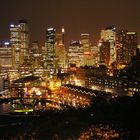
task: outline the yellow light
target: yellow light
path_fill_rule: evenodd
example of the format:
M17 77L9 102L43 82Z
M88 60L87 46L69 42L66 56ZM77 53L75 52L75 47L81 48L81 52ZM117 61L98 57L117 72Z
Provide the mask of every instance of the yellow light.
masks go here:
M17 113L26 112L33 112L33 109L24 109L26 110L22 109L24 110L14 110L14 112L19 112Z
M137 33L135 32L127 32L128 35L132 35L131 34L133 35Z

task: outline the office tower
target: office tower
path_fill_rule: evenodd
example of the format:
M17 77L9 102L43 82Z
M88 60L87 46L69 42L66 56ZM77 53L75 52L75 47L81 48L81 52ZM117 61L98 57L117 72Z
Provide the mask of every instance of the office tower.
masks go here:
M29 43L28 30L28 23L25 21L19 21L19 23L17 24L11 24L10 27L10 42L12 49L12 56L13 68L17 68L21 65L22 65L24 60L28 53L27 52L29 44L27 43Z
M32 64L33 68L37 68L41 67L42 63L42 60L41 62L42 58L41 52L42 54L41 49L39 46L39 45L38 41L34 41L32 44L32 46L30 48L30 57L32 61Z
M70 67L72 64L73 64L77 66L78 67L83 66L83 49L82 44L78 41L72 41L70 45L69 44L68 53L68 63Z
M62 36L62 43L65 47L65 39L64 41L65 37L64 39L65 30L63 25L61 30Z
M84 56L82 62L83 60L83 66L88 65L88 66L93 65L93 61L91 52L91 48L89 47L91 47L90 43L89 34L81 34L81 41L80 39L83 49L83 54Z
M97 46L93 46L92 44L91 48L91 52L93 59L93 65L98 66L100 62L100 56L99 47Z
M108 66L109 66L110 56L110 42L108 41L109 42L105 41L100 41L99 45L100 49L100 64L102 64Z
M5 42L4 45L0 46L0 69L3 70L7 70L12 68L12 51L11 46L9 42Z
M135 32L129 32L126 30L120 30L122 31L118 31L116 35L116 40L117 56L117 61L118 67L121 67L121 65L128 65L130 62L132 57L136 54L137 44L137 33Z
M55 52L56 56L58 59L58 67L63 69L66 68L66 51L64 41L64 27L62 27L61 32L56 34L56 41Z
M28 56L29 42L28 28L28 24L27 21L23 20L20 20L19 22L20 28L20 32L21 46L21 55L22 59L21 57L22 60L20 61L24 61L25 57Z
M46 55L45 66L49 71L52 75L54 73L56 68L56 65L57 61L56 63L55 50L55 45L56 33L56 29L54 28L48 28L46 32L46 41L45 45L46 51L45 49Z
M81 43L83 46L84 52L89 52L90 50L90 43L89 34L81 34Z
M116 48L115 44L116 36L116 29L113 27L108 27L102 30L101 31L101 40L103 40L105 42L110 42L110 56L109 59L110 57L109 64L110 65L115 62L116 62Z

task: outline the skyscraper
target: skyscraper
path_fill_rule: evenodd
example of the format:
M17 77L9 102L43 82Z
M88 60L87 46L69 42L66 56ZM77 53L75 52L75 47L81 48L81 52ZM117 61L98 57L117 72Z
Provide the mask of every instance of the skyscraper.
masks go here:
M23 61L28 54L29 44L29 40L28 29L28 25L27 21L23 20L20 20L19 23L20 28L20 32L21 46L21 55L22 59L21 57L22 61Z
M12 67L12 53L11 46L9 42L5 42L4 45L0 46L0 69L3 70L1 69L5 70L13 68Z
M93 65L93 58L91 52L91 46L90 41L89 34L81 34L81 40L80 40L82 45L83 51L83 61L82 59L83 63L83 66L88 65L89 66Z
M58 67L64 69L62 68L66 68L66 50L64 42L64 31L65 33L64 27L62 27L61 32L56 34L56 38L55 51L56 56L58 59Z
M123 65L128 65L130 62L132 57L136 54L137 44L137 33L135 32L129 32L126 30L120 30L122 31L118 31L116 35L116 40L117 56L117 62L118 66Z
M89 52L90 50L90 43L89 34L81 34L81 43L83 46L84 53L85 52Z
M76 65L78 67L83 66L83 49L82 44L78 41L72 41L70 45L69 44L68 55L68 60L69 66L72 64Z
M110 42L105 41L107 42L105 42L104 41L100 42L100 46L99 44L100 50L100 63L104 65L109 66L110 56Z
M115 62L116 62L116 48L115 44L116 38L116 29L113 27L108 27L104 29L101 31L101 40L103 40L103 42L109 42L110 44L110 51L109 56L110 54L109 59L109 63L110 65Z
M27 51L29 44L28 30L28 26L27 21L19 21L19 23L17 24L11 24L10 27L10 43L12 47L12 58L13 68L17 68L21 65L22 65L24 60L27 55L27 52L29 51Z
M55 45L56 33L56 29L54 28L48 28L46 32L46 41L45 45L46 49L45 52L46 50L46 61L45 59L46 63L45 61L45 67L52 73L54 73L54 71L56 67L56 63L55 50Z

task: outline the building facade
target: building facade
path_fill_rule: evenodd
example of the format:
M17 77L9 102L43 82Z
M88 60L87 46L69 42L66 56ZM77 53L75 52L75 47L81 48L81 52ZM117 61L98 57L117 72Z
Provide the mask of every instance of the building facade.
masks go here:
M46 32L46 40L45 47L46 51L45 49L46 54L45 67L46 68L52 73L54 73L56 67L56 63L57 59L56 61L55 49L55 45L56 33L56 29L54 28L48 28Z
M110 65L115 62L116 62L116 48L115 44L116 38L116 29L113 27L108 27L102 30L101 31L101 40L103 40L105 42L109 42L110 44L110 50L109 63Z
M21 65L23 64L24 60L28 54L29 41L28 30L28 25L27 21L19 21L19 23L17 24L11 24L10 27L10 42L12 49L12 58L13 68L17 68Z
M129 32L126 30L121 30L123 31L118 31L116 35L116 41L117 57L117 61L118 67L122 65L128 65L130 62L132 57L136 54L137 46L137 33L135 32Z

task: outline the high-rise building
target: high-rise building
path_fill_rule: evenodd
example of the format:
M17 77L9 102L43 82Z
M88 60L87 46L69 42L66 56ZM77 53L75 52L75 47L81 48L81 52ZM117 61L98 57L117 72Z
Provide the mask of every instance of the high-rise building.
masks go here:
M110 42L110 53L109 56L110 54L109 59L109 63L110 65L115 62L116 62L116 48L115 44L116 38L116 29L113 27L108 27L102 30L101 31L101 40L103 40L105 42Z
M68 62L69 66L73 64L77 66L78 67L83 66L83 49L82 44L78 41L72 41L70 45L69 44L68 55Z
M105 42L104 41L100 42L100 46L99 44L100 50L100 64L102 64L108 66L109 66L110 56L110 42L105 41L107 42Z
M83 63L83 66L88 65L89 66L93 65L93 59L91 51L91 46L90 41L89 34L81 34L81 40L80 40L82 45L83 51L83 61L82 59Z
M137 44L137 33L135 32L129 32L126 30L121 30L123 31L118 31L116 35L116 40L117 56L117 62L118 66L123 65L128 65L130 62L132 57L136 54Z
M7 70L12 68L12 51L11 46L9 42L5 42L4 45L0 46L0 69L3 70Z
M39 45L38 41L34 41L32 44L32 46L30 48L30 57L32 61L32 64L33 68L37 68L41 67L42 63L41 47L40 49Z
M54 28L48 28L46 32L46 41L45 45L46 51L45 49L46 53L46 61L45 59L46 63L45 61L45 67L53 74L55 71L56 65L57 61L56 63L57 59L56 61L55 50L55 45L56 33L56 29Z
M55 46L56 44L55 48L55 52L56 56L58 59L58 67L63 69L64 68L68 67L66 65L66 50L64 42L64 31L65 33L64 27L62 27L61 32L56 34L56 42Z
M29 45L28 29L28 25L27 21L19 21L19 23L17 24L11 24L10 27L10 43L12 47L12 56L13 68L17 68L21 65L22 65L24 60L28 53L27 54Z
M81 43L83 46L84 53L85 52L89 52L90 50L90 43L89 34L81 34Z
M93 59L93 64L94 66L98 66L100 62L100 54L99 49L100 51L99 46L91 46L91 52Z
M19 22L20 28L20 32L21 46L21 51L22 61L24 61L25 57L28 56L29 42L28 28L28 24L27 21L23 20L20 20Z

